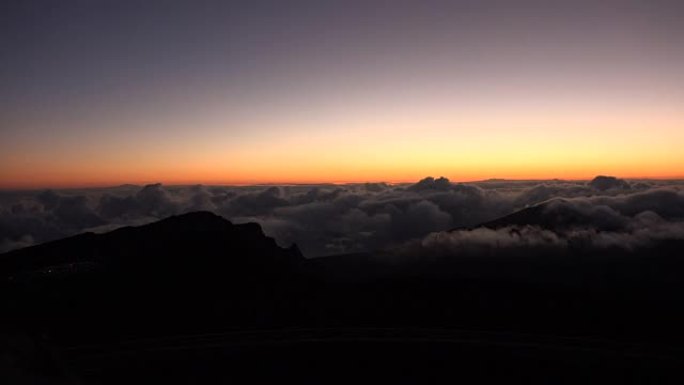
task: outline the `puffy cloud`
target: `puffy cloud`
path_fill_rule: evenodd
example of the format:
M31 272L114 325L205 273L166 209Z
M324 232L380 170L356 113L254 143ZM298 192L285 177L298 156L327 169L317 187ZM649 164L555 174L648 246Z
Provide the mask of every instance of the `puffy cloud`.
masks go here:
M83 195L67 195L48 190L29 196L19 195L4 206L0 207L0 249L6 251L20 247L28 246L34 243L55 239L75 234L89 227L101 225L107 223L91 207L90 199Z
M524 191L516 197L516 204L520 206L527 206L539 203L555 198L567 198L587 196L590 196L596 193L592 189L585 185L566 183L558 184L560 183L545 183L536 185Z
M61 197L58 204L52 211L53 215L55 215L58 222L74 228L90 227L100 225L106 223L89 207L86 196L69 196L67 197Z
M133 216L142 215L142 210L140 204L137 199L133 196L120 197L107 194L100 199L98 211L105 217L110 219L115 218L123 218Z
M242 194L227 202L220 211L220 212L228 217L243 215L257 215L266 214L278 207L284 206L288 205L288 201L282 198L282 190L278 187L271 187L262 191L251 193Z
M37 194L36 199L46 210L51 210L55 208L59 203L61 197L58 194L51 190L47 190Z
M141 187L129 186L106 189L6 193L0 194L0 240L5 250L87 231L106 231L125 225L141 224L178 213L207 209L236 222L257 222L284 246L296 242L306 256L313 256L390 248L435 232L476 227L481 224L491 224L490 228L467 234L470 239L489 240L509 245L515 237L535 237L533 229L517 233L497 233L501 227L530 228L554 232L559 239L566 239L570 231L575 231L573 242L578 242L593 231L605 239L612 232L614 237L641 234L635 226L674 230L664 225L684 219L684 197L681 182L640 181L642 187L626 189L619 183L608 189L598 189L584 183L553 180L536 182L492 180L470 183L453 183L446 179L428 177L412 185L392 185L380 183L337 185L253 186L165 186L154 184ZM504 238L491 238L495 234Z
M175 214L179 211L180 204L173 199L168 191L160 184L151 184L145 186L134 194L132 195L119 196L112 193L106 193L100 197L98 211L102 216L111 220L118 219L127 219L129 220L143 216L148 216L159 218Z
M568 241L556 232L535 226L511 226L498 229L493 229L482 227L469 230L458 230L450 232L442 232L430 234L418 244L419 248L410 251L420 254L429 254L434 256L447 255L479 255L498 254L501 250L519 248L541 248L545 249L566 247Z
M35 242L30 235L23 235L16 239L6 238L0 239L0 253L33 245Z
M607 205L597 204L584 200L555 199L545 204L540 214L531 219L535 224L543 226L545 228L556 229L577 228L590 227L602 230L617 230L625 227L628 219Z
M451 189L451 183L447 178L443 177L436 179L432 177L426 177L415 184L408 187L407 190L412 191L423 191L427 190L444 191Z
M475 228L433 233L418 241L410 241L397 250L398 254L418 256L450 256L493 255L502 256L523 251L527 254L552 251L554 255L595 253L604 250L621 250L626 252L651 248L663 243L684 241L684 192L676 186L670 185L628 194L607 195L573 198L554 198L538 205L523 209Z
M427 200L423 200L411 204L403 211L398 209L394 206L390 206L388 211L392 220L391 222L392 232L396 239L404 239L422 235L428 232L437 231L451 226L452 218L449 214L441 210L437 204Z
M365 190L369 192L381 192L390 189L389 185L385 183L366 183L363 185Z
M684 218L684 191L671 186L655 188L631 194L620 195L613 197L609 197L597 196L589 199L593 204L604 204L609 206L625 215L632 216L647 210L652 211L665 218L671 219Z
M663 242L684 241L684 221L671 222L649 218L651 214L642 214L623 230L604 231L591 227L568 230L548 229L537 226L526 225L522 226L513 225L494 229L485 227L472 229L433 233L418 241L410 241L393 251L399 255L418 257L428 256L433 257L494 256L519 255L521 251L527 255L550 252L555 256L601 252L603 250L615 250L630 251L649 248Z
M152 215L158 217L162 217L171 215L177 212L178 208L177 204L172 200L168 192L163 188L161 184L157 183L144 186L135 196L136 199L145 214Z

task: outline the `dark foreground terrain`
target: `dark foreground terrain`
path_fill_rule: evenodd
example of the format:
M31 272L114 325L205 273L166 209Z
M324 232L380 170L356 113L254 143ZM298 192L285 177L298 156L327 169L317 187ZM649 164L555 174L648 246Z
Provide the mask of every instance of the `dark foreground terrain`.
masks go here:
M9 383L119 384L124 383L269 383L295 380L301 383L428 383L440 381L527 383L680 383L684 366L683 255L681 242L667 242L633 251L611 250L553 255L537 250L519 250L503 255L428 258L387 253L304 259L296 247L281 248L254 224L235 225L211 213L199 212L169 218L146 226L124 228L105 234L85 234L0 255L1 292L0 370Z

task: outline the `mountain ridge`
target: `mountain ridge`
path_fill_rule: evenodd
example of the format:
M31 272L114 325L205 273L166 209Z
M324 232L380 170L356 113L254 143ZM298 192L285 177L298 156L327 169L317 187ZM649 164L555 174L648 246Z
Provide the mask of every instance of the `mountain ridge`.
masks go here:
M122 252L122 248L131 250L141 248L156 252L164 251L165 246L161 244L153 244L148 241L153 238L162 239L170 245L188 247L194 244L201 249L208 249L201 242L206 242L225 251L256 253L261 252L282 259L292 258L293 260L304 258L295 243L288 248L282 248L276 244L274 239L265 235L259 224L255 223L235 224L222 217L207 211L199 211L169 217L162 220L139 226L126 226L104 233L99 234L88 232L69 237L0 254L0 270L41 268L41 266L89 261L98 262L115 262L114 258L125 258L130 252Z

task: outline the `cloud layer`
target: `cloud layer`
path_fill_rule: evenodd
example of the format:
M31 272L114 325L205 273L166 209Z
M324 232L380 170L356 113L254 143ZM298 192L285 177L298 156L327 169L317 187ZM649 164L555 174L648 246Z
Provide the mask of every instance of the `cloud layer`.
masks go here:
M198 210L210 210L235 222L255 221L262 225L266 233L285 245L296 242L307 256L349 253L396 247L418 239L423 249L445 250L488 249L534 244L546 247L565 247L583 242L592 242L598 245L638 245L667 236L681 238L684 231L680 221L684 218L684 181L626 181L610 177L598 177L591 182L543 181L513 181L493 180L474 183L453 183L446 179L429 177L411 185L391 185L380 183L341 185L269 186L230 187L226 186L122 186L117 188L52 191L0 192L0 252L88 231L106 231L120 226L141 224L171 215ZM536 205L534 215L517 219L520 223L504 223L495 228L471 228Z

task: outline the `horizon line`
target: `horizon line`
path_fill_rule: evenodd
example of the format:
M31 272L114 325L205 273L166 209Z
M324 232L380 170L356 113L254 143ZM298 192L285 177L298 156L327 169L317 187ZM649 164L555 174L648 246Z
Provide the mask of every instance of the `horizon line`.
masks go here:
M623 177L606 174L598 174L592 177L584 178L503 178L498 177L454 180L441 175L434 177L429 175L416 180L402 180L388 181L384 180L350 181L337 181L281 182L242 182L208 181L140 181L117 183L92 183L56 185L16 185L0 186L0 191L23 191L46 190L107 189L128 186L142 187L148 185L159 184L170 187L205 186L228 187L287 186L341 185L354 185L372 183L382 183L390 185L399 185L414 184L428 177L439 178L445 177L452 183L514 182L538 182L551 181L588 182L598 176L610 176L629 181L677 181L684 180L684 175L678 176Z

